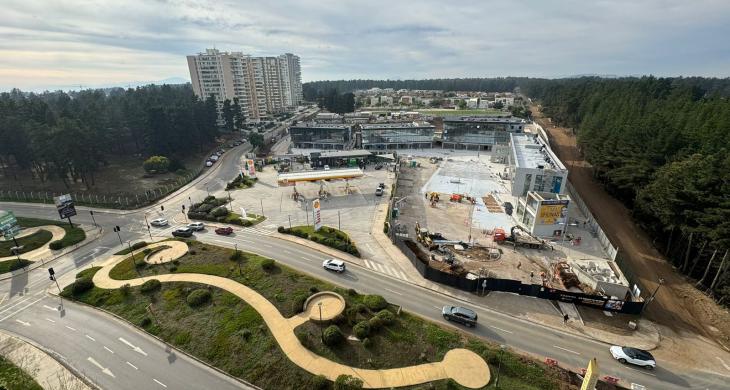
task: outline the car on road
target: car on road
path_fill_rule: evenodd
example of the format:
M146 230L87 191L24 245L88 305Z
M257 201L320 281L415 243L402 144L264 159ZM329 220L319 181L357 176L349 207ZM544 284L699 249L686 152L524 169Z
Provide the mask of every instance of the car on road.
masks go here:
M168 225L169 223L167 219L163 218L157 218L159 219L155 219L150 222L151 225L157 227L163 227Z
M385 183L379 183L378 188L380 188L385 189Z
M334 259L329 259L324 261L323 264L323 268L326 270L331 270L337 272L343 272L347 269L343 260L336 259L332 258Z
M195 222L187 224L187 228L189 228L193 230L194 231L202 231L205 227L204 223L200 222Z
M631 364L652 370L656 367L656 359L647 351L635 348L623 346L611 346L609 350L614 359L618 360L621 364Z
M189 228L185 227L183 228L179 228L171 232L174 237L192 237L193 235L193 230Z
M383 189L384 188L378 187L375 192L375 195L378 196L382 196L384 192Z
M466 308L458 306L444 306L442 309L442 314L444 318L448 321L458 322L470 327L475 327L476 325L478 316L473 310Z
M328 165L324 165L323 169L326 171L330 170L330 166Z
M229 227L220 227L215 229L215 233L219 235L229 235L233 233L233 228Z

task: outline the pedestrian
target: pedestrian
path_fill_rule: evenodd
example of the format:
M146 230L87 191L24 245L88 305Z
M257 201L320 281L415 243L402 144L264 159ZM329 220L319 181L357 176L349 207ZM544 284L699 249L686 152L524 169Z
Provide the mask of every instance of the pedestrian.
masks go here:
M534 271L531 271L530 274L530 280L532 281L534 277Z
M569 318L568 314L564 314L563 318L564 322L565 325L566 323L566 326Z

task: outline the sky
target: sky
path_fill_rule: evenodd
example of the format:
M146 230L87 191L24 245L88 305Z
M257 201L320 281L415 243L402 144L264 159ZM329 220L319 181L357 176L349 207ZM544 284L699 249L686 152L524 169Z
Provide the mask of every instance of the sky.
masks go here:
M15 88L35 90L107 86L172 79L178 81L190 79L185 56L213 47L226 51L240 51L254 55L276 55L289 51L301 57L303 81L362 78L387 79L518 76L561 77L584 74L730 77L730 1L724 0L567 0L433 1L333 0L301 1L93 0L3 0L0 15L0 92Z

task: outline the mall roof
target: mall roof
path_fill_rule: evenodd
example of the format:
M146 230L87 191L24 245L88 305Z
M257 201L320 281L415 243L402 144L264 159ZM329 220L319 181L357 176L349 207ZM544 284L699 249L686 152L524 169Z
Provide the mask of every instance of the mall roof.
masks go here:
M549 145L541 138L534 134L523 133L519 134L514 133L510 133L510 145L514 163L518 168L539 169L565 170L565 167L555 154L551 150Z

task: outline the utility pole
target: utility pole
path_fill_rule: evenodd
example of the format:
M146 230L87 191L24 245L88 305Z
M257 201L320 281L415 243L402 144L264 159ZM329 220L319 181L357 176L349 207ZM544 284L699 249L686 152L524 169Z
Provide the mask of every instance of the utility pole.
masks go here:
M650 303L654 300L656 295L665 282L664 278L659 278L657 287L655 289L651 295L646 301L641 310L639 314L642 315L645 310Z
M132 246L131 245L131 240L129 241L127 241L128 247L132 256L132 260L134 269L135 269L139 276L141 276L140 272L137 266L135 257Z
M89 212L91 216L94 226L97 226L98 228L98 225L95 220L94 215L94 214L93 210L89 210Z

